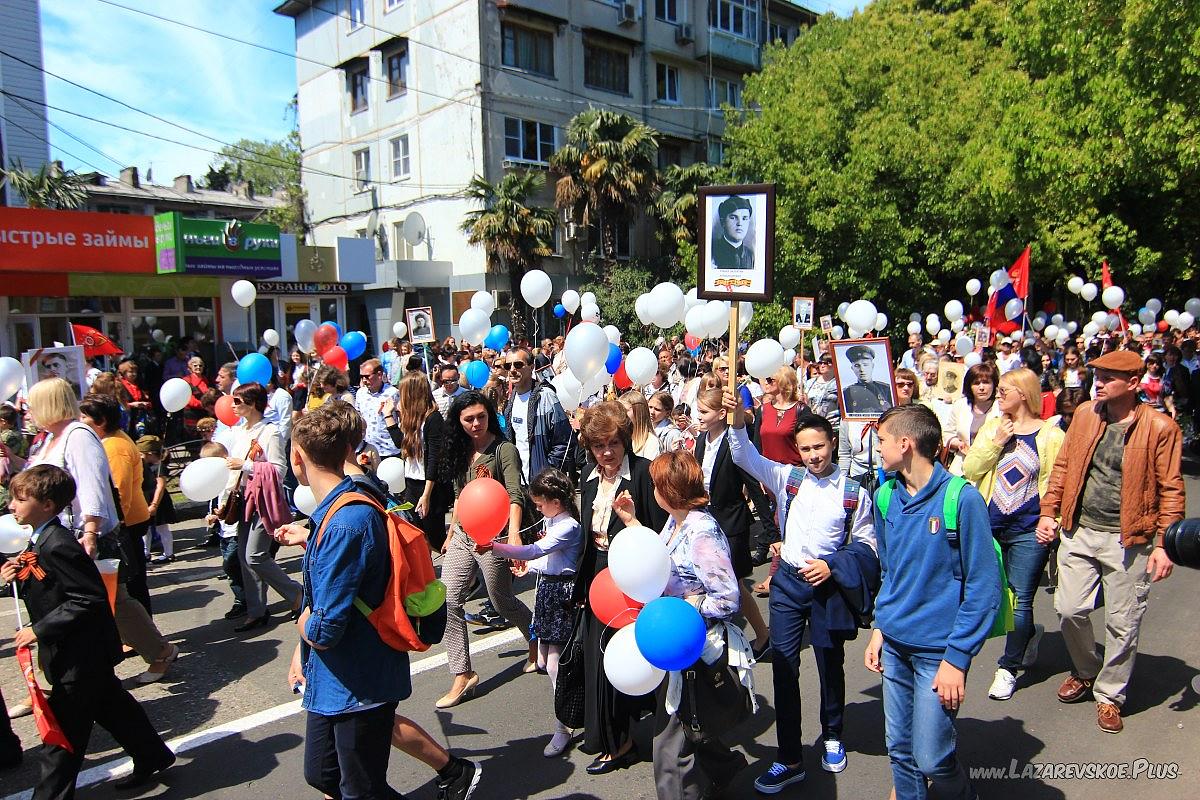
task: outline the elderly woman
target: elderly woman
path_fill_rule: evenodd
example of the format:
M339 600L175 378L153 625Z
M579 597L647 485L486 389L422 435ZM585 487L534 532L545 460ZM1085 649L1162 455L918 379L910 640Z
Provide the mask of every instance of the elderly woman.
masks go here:
M675 452L664 454L651 463L649 470L656 503L670 514L659 533L671 560L671 574L663 595L682 598L696 606L710 631L709 644L718 639L728 648L726 624L739 609L739 583L732 564L728 543L715 518L704 510L709 501L700 464L689 453ZM746 765L746 758L720 741L720 732L707 731L700 742L690 737L686 725L666 705L669 691L658 692L653 757L657 796L662 800L697 800L718 795ZM614 510L628 527L640 525L632 498L624 494L615 501ZM750 664L744 638L738 663Z
M666 521L666 512L656 503L648 462L634 454L632 448L632 426L623 407L615 401L606 401L589 408L584 414L579 433L580 440L593 462L582 471L580 504L584 551L577 574L575 600L586 603L592 579L608 567L608 553L611 542L628 526L614 511L614 503L618 497L631 501L634 515L652 528L661 528ZM619 692L609 683L602 667L603 651L614 631L603 624L590 612L584 617L585 687L585 736L580 750L598 757L586 768L589 774L600 775L631 765L636 759L631 732L634 722L653 709L653 696L630 697Z
M65 469L76 482L76 497L59 516L64 525L75 532L86 552L94 558L120 558L130 564L136 564L142 544L140 538L122 537L108 457L97 435L81 418L81 412L74 388L63 379L47 379L34 384L28 396L29 412L35 424L46 436L28 459L28 465L47 463ZM122 640L132 646L150 667L136 679L142 684L160 681L179 654L178 648L168 642L157 629L145 608L130 595L122 581L118 586L115 604L115 617Z

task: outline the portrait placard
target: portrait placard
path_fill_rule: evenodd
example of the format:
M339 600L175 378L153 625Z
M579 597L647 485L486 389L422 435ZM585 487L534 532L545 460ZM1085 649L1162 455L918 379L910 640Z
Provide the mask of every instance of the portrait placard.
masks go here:
M964 364L942 360L938 366L938 376L934 396L948 403L954 403L961 395L966 368Z
M417 307L405 311L410 343L419 344L435 342L436 337L432 307Z
M838 399L843 419L864 420L878 419L885 411L895 405L896 400L889 340L885 338L867 338L863 339L837 340L830 342L833 353L833 362L838 391Z
M815 302L813 297L802 297L798 296L793 298L792 317L792 322L793 326L801 330L811 330L814 326L814 312Z
M773 281L775 196L773 183L751 185L701 187L697 193L699 206L698 225L698 297L707 300L731 300L769 303L772 299Z
M78 396L82 399L86 390L85 380L86 370L83 346L46 347L27 351L22 354L21 361L25 372L26 380L25 393L40 380L56 377L63 378L74 387Z

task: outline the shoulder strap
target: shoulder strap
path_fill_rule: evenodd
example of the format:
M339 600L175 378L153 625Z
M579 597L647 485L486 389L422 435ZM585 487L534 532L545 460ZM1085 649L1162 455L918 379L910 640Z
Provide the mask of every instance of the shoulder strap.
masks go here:
M330 508L326 513L316 533L314 548L318 546L331 519L338 510L352 503L364 503L383 513L384 509L375 499L362 492L351 491L343 493L336 498Z
M875 498L875 505L879 510L882 518L886 520L890 505L890 501L896 485L896 478L891 478L886 481L878 488Z
M843 543L848 544L850 540L850 535L853 524L853 520L859 504L859 493L860 483L846 475L843 491L843 506L845 511L844 524L845 537Z
M958 510L959 500L962 490L968 483L963 476L952 476L946 488L943 505L943 522L947 537L953 545L958 542Z

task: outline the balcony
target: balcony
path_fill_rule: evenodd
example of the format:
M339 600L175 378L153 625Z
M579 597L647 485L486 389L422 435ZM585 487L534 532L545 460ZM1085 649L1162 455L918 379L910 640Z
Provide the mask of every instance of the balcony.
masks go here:
M697 43L696 60L707 61L710 56L715 63L737 69L758 71L761 67L761 48L756 41L733 35L721 30L706 26L704 34Z

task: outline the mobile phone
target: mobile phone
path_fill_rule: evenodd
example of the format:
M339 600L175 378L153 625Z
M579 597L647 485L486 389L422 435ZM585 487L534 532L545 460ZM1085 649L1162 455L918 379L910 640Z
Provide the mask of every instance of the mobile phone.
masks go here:
M292 690L294 694L298 695L303 693L304 684L300 681L296 681L292 686Z

